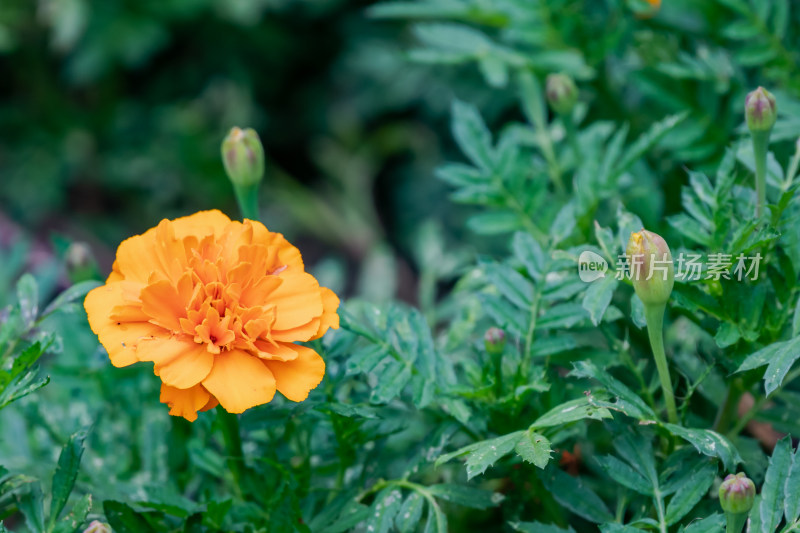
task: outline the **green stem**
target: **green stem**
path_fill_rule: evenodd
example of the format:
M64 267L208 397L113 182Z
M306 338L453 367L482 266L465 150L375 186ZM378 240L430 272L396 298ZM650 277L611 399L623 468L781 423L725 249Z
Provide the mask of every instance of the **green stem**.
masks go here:
M217 413L218 420L221 426L226 452L227 450L228 461L233 478L236 492L240 495L242 494L242 489L241 485L244 462L239 424L237 415L227 412L221 406L217 406Z
M243 219L248 219L258 221L260 218L259 214L258 195L260 182L249 186L242 186L234 184L234 189L238 205Z
M502 385L502 360L503 356L502 352L500 353L495 353L491 354L492 359L494 364L495 382L495 394L498 399L502 397L503 388Z
M726 394L725 399L718 412L714 426L714 430L719 433L725 433L730 424L733 419L738 408L739 401L742 393L741 384L739 379L735 379L729 384Z
M575 124L571 113L562 115L562 121L566 131L567 139L573 152L576 166L578 165L578 162L580 151Z
M732 513L726 513L726 533L741 533L744 526L747 521L748 513L740 513L736 514Z
M663 336L663 320L665 309L665 305L649 305L645 304L645 316L649 338L666 404L669 422L673 424L677 424L678 420L676 407L672 385L664 349Z
M766 166L770 132L752 132L752 140L756 174L756 191L757 197L756 214L756 218L760 218L764 212L766 201Z

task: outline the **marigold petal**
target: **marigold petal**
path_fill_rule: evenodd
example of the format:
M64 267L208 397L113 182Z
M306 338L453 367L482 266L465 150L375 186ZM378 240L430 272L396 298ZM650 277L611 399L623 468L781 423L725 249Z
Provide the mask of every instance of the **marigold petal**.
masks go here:
M329 328L338 329L339 325L339 316L337 312L340 303L339 299L335 293L326 287L321 287L321 291L323 304L323 313L320 319L320 324L317 332L310 340L316 339L322 337Z
M273 330L269 333L269 337L273 340L279 342L302 342L310 340L319 331L321 322L320 318L318 317L305 324L296 328L285 330Z
M205 344L198 344L186 338L155 337L141 341L136 351L137 358L142 361L154 361L154 374L160 377L162 381L168 385L181 389L186 389L196 385L208 376L214 361L214 355L209 352Z
M111 318L112 310L119 305L124 305L128 302L124 297L127 282L115 282L94 289L88 293L84 301L84 305L91 328L107 351L112 364L117 367L124 367L137 362L136 347L140 340L163 332L162 328L146 322L119 322Z
M254 342L256 347L259 351L258 356L263 359L268 360L289 361L297 358L298 354L296 350L295 351L296 345L289 343L275 343L275 344L259 339Z
M271 268L285 266L292 269L305 270L300 251L288 242L282 234L271 232L261 223L257 221L247 220L243 223L252 225L253 229L253 243L264 245L269 249L276 249L274 265L266 265Z
M275 379L272 373L258 358L240 350L233 350L216 355L210 374L203 380L203 385L219 402L225 410L231 413L240 413L249 408L270 402L274 396L276 388Z
M299 402L306 399L310 391L322 381L325 371L325 363L321 356L315 351L305 346L296 345L292 348L299 354L295 360L283 362L271 360L263 362L272 372L275 378L277 390L291 401Z
M280 275L282 282L269 296L268 302L276 307L276 316L273 328L279 330L293 329L308 323L312 320L321 316L323 312L322 296L318 282L313 276L307 273L298 271L287 271Z
M151 318L153 322L172 331L181 331L180 318L186 318L186 302L184 302L175 287L168 281L158 281L142 289L140 296L142 303L142 310Z
M166 272L158 255L155 251L157 247L156 228L152 228L141 235L131 237L123 241L118 248L114 268L124 279L147 284L153 274L159 272L166 276Z
M181 217L171 221L176 238L182 239L188 236L197 236L202 237L206 235L212 234L218 237L222 235L227 225L231 222L230 218L218 210L211 210L207 211L201 211L185 217Z
M205 388L199 385L185 389L180 389L161 383L160 401L167 404L170 409L169 414L175 416L180 416L191 422L197 420L197 411L203 409L211 400L211 396Z

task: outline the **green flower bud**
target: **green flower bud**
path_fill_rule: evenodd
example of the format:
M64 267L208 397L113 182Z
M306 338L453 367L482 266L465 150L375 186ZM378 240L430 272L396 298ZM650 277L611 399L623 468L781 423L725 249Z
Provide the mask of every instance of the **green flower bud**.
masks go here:
M747 95L745 102L745 113L747 125L751 132L767 132L771 130L775 123L777 118L776 107L776 101L773 95L762 87L759 87Z
M578 90L572 78L565 74L560 73L547 75L545 90L547 100L552 109L557 113L562 115L571 113L578 99Z
M719 491L720 504L722 508L726 513L737 514L744 514L749 512L752 508L755 496L755 484L743 473L739 473L735 475L728 475L720 486Z
M236 186L249 187L257 185L262 179L264 172L264 151L258 135L254 130L249 128L244 130L234 126L222 143L222 156L226 172L229 178Z
M643 229L639 232L635 232L631 234L626 250L629 262L631 279L636 293L645 305L665 305L669 298L674 284L674 266L670 250L663 238L652 232Z
M89 524L87 528L83 530L83 533L112 533L112 529L108 524L95 520Z
M77 241L70 244L66 250L64 256L64 262L69 280L74 283L91 279L96 279L101 277L98 267L90 248L86 243Z
M493 327L487 330L484 336L485 348L488 353L494 355L502 353L506 342L505 333L501 328Z

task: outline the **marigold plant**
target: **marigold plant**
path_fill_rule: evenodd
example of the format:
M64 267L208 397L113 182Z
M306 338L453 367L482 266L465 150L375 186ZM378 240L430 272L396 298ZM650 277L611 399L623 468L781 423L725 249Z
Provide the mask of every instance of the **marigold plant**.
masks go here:
M120 243L112 272L104 285L89 292L84 303L91 327L107 351L113 365L123 367L139 362L154 362L154 373L162 379L161 401L169 405L171 414L194 422L198 412L219 405L232 414L272 401L276 389L291 401L301 401L322 381L326 363L313 349L295 343L316 339L339 325L337 296L305 271L300 252L280 234L268 231L262 223L248 219L240 223L215 210L160 222L158 226Z

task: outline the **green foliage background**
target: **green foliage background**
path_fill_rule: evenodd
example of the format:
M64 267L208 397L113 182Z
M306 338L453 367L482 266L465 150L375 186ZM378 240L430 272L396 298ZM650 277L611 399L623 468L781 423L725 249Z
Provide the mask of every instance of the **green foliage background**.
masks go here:
M797 529L800 506L798 399L800 229L796 193L800 120L799 9L787 0L666 1L657 13L636 0L427 0L373 3L342 0L4 0L0 8L0 422L0 515L9 531L82 531L93 518L110 523L115 531L504 531L721 532L725 521L714 494L724 474L744 470L760 488L749 527L765 533ZM320 281L343 295L342 328L316 344L328 363L326 379L305 403L277 400L240 416L242 463L228 419L209 411L193 424L168 416L148 366L114 369L86 324L80 299L108 271L116 243L167 218L213 207L237 214L219 157L219 142L232 125L253 126L263 138L268 161L261 201L265 224L298 245ZM614 263L631 233L643 226L664 236L674 252L763 254L759 281L711 280L677 283L667 312L667 352L679 402L680 424L667 424L639 302L628 284L609 277L589 285L577 279L576 256L589 248ZM753 157L742 112L745 94L762 84L777 97L779 117L771 136L767 218L754 219ZM569 73L580 86L580 102L569 118L549 113L542 93L545 75ZM502 327L508 338L501 357L487 352L482 336L489 327ZM737 412L741 397L752 406Z

